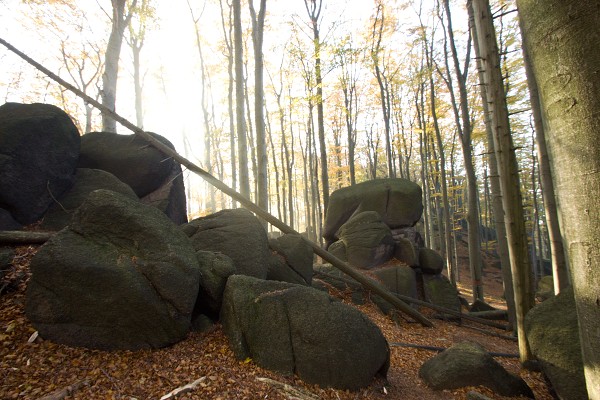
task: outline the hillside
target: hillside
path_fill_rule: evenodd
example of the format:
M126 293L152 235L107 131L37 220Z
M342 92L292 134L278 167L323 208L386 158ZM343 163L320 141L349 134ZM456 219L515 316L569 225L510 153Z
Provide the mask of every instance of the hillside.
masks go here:
M17 290L0 295L0 381L0 399L36 399L54 393L54 399L61 397L54 392L73 388L73 395L63 398L78 399L158 399L175 389L205 376L195 390L176 397L180 399L333 399L339 400L362 399L414 400L433 399L466 399L468 391L475 390L493 399L502 399L483 387L437 392L430 389L418 378L418 369L423 362L434 355L434 351L391 345L391 363L387 382L377 380L370 386L357 392L324 389L306 384L294 377L285 377L260 368L250 360L236 361L219 325L209 333L192 333L183 341L171 347L157 350L107 352L67 347L39 339L28 342L35 331L23 313L29 261L36 250L35 246L16 247L17 255L13 268L5 277L5 281L23 275ZM357 307L380 327L390 344L397 343L441 347L445 348L464 340L477 341L489 351L501 353L517 353L517 342L484 333L480 329L502 335L507 332L469 322L460 324L434 319L435 328L425 328L414 322L402 321L398 324L382 314L371 302ZM517 359L503 357L496 359L511 372L520 375L533 390L537 400L553 399L542 374L521 369ZM501 297L502 289L499 270L491 266L493 258L487 257L484 279L487 302L499 308L506 307ZM464 255L467 251L460 245L461 281L468 283L469 275ZM335 296L350 304L348 293L331 292ZM460 284L462 295L469 299L469 286ZM433 318L432 311L422 308L424 314ZM259 378L267 378L273 381L264 381Z

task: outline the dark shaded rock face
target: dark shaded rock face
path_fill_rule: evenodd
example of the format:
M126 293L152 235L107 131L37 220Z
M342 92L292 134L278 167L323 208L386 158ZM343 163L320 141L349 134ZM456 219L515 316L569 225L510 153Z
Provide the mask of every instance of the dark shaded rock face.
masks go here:
M233 261L231 258L223 254L204 251L199 251L195 253L198 259L200 271L200 288L196 302L196 307L193 314L204 314L215 320L218 318L222 303L223 294L227 280L232 275L236 273Z
M323 235L328 245L339 239L337 233L339 228L354 215L364 211L375 211L381 216L382 220L389 228L393 229L412 226L420 219L423 209L421 197L422 193L420 186L408 180L398 178L396 179L380 179L364 182L336 190L331 194L328 208L326 212Z
M444 265L444 261L441 255L436 251L432 249L426 248L421 248L418 255L419 261L419 265L423 273L432 274L440 274L443 270Z
M141 137L134 135L121 135L109 132L94 132L81 136L81 152L78 167L83 168L101 169L111 173L131 187L142 202L153 205L165 212L176 224L187 223L185 192L181 168L172 158L166 156L148 143ZM150 133L157 139L168 146L174 149L173 145L165 138L155 133Z
M436 356L426 361L419 370L419 375L425 382L429 386L435 390L455 389L463 387L484 385L498 394L504 396L525 396L533 399L533 393L524 380L507 372L504 367L494 360L492 356L476 343L463 342L455 345Z
M267 234L260 222L251 212L245 209L232 209L221 211L192 221L180 227L191 240L195 249L221 253L230 257L233 261L238 274L252 276L262 279L266 279L271 254L268 244Z
M417 267L419 264L418 254L416 249L413 243L408 239L403 238L394 238L396 245L394 253L394 257L398 260L412 267Z
M302 284L310 286L312 280L314 255L312 247L299 235L295 234L285 234L269 240L269 247L275 252L274 257L278 258L281 262L275 261L270 263L267 279Z
M556 296L548 299L531 309L527 314L525 320L525 330L529 345L533 354L539 361L545 374L550 381L559 398L563 399L584 400L588 398L585 381L580 345L576 307L572 287L563 290Z
M77 208L81 205L92 191L100 189L104 189L119 193L131 199L138 200L138 198L131 188L110 173L102 170L82 168L78 168L75 177L75 181L73 187L69 190L60 198L59 202L52 205L44 216L41 227L45 229L58 231L70 223L72 217Z
M444 275L434 275L422 274L424 294L425 300L439 306L459 312L461 307L459 298L459 294L457 290ZM448 318L456 318L453 316L447 315Z
M198 292L200 273L195 252L188 238L159 210L111 191L98 190L91 193L74 215L70 225L58 233L39 249L31 263L32 276L28 285L26 309L27 316L43 338L68 345L102 349L132 349L164 347L182 340L189 331L192 313Z
M373 211L365 211L354 215L345 223L339 229L337 235L344 244L346 252L345 257L350 264L358 268L369 269L388 261L393 255L395 248L395 244L389 227L382 220L378 213Z
M308 287L280 282L266 281L244 276L236 275L229 278L225 291L221 318L224 330L238 360L250 357L261 366L285 374L296 374L304 381L326 387L354 390L369 385L377 374L386 375L389 364L389 349L386 340L377 326L359 311L334 299L322 292Z
M72 186L80 148L80 135L69 116L59 108L51 105L37 103L33 104L5 103L0 109L0 206L11 214L12 218L19 223L25 225L35 222L40 218L51 204ZM1 229L12 228L8 218L0 218L0 222L8 220L9 224L0 226Z
M391 266L374 271L373 273L383 284L387 288L394 293L418 299L416 274L414 270L407 266Z

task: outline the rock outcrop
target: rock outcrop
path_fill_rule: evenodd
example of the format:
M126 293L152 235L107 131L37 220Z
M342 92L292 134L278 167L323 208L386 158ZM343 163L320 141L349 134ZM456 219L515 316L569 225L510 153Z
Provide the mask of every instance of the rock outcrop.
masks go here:
M503 366L494 360L492 356L476 343L463 342L457 344L428 360L423 364L419 371L419 375L425 382L429 386L435 390L456 389L464 387L484 385L502 396L524 396L532 399L534 394L522 378L513 375L506 371Z
M67 345L101 349L135 349L164 347L180 341L187 335L199 287L200 273L195 252L187 237L159 210L111 191L97 190L92 193L76 212L70 225L58 233L39 249L31 263L32 276L28 284L26 314L43 338Z
M68 115L56 106L38 103L31 104L5 103L0 109L0 203L5 210L0 217L0 229L14 229L16 224L27 225L37 221L56 200L73 185L76 166L80 150L80 136L76 127Z
M229 278L225 292L221 318L224 330L237 358L241 360L251 357L259 366L288 375L295 374L305 381L325 387L354 390L370 384L376 375L385 375L389 366L389 348L386 340L377 326L358 310L335 300L326 294L308 287L280 282L266 281L246 276L236 275Z

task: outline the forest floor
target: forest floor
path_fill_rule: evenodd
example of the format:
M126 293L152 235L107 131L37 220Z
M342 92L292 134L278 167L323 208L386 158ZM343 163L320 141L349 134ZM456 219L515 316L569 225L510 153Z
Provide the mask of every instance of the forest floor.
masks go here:
M36 250L36 246L18 246L13 270L6 278L10 279L20 274L25 274L17 290L0 295L0 399L38 399L50 395L55 399L159 399L173 390L205 377L193 391L179 395L176 399L249 399L321 399L330 400L370 399L405 400L447 399L466 399L468 391L476 391L492 399L504 399L484 387L472 387L449 391L435 391L427 387L418 376L419 367L437 352L422 349L391 346L391 364L386 381L376 379L371 386L354 392L322 388L307 384L295 377L284 376L262 369L250 360L236 361L219 324L209 333L190 333L186 340L167 348L155 350L109 352L68 347L38 338L31 340L35 330L24 314L25 291L29 272L29 261ZM426 328L417 323L402 320L398 323L383 315L371 302L357 307L378 325L390 343L404 343L448 348L455 343L467 340L477 342L490 352L518 353L517 342L481 332L483 330L502 335L509 335L505 331L465 321L460 325L454 322L434 320L434 328ZM541 373L524 370L516 358L496 357L509 372L521 376L533 390L536 400L553 400L549 386ZM485 300L494 307L505 308L505 303L502 299L502 279L493 257L485 256L484 283ZM470 279L466 249L462 244L459 248L461 292L466 299L471 300ZM331 293L349 304L349 295L342 293ZM421 307L423 315L433 317L433 312Z

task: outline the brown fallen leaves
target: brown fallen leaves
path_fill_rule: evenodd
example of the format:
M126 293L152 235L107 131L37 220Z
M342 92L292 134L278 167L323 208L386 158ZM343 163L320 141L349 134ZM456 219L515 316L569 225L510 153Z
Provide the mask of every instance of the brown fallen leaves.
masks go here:
M154 350L108 352L63 346L39 338L31 343L27 342L35 331L24 315L26 279L18 285L20 290L0 296L0 399L35 399L73 387L70 399L158 399L176 389L204 377L193 390L176 396L179 400L190 399L222 400L235 399L290 399L302 393L308 398L332 400L369 399L408 400L439 399L465 399L468 390L475 390L493 399L503 399L485 388L466 388L454 391L432 391L417 377L421 363L436 354L431 351L404 347L391 347L391 364L387 381L375 380L371 386L355 392L322 388L307 384L295 377L284 376L262 369L250 360L236 360L219 325L210 333L190 333L187 339L169 348ZM382 330L388 341L446 347L464 340L476 340L490 352L517 353L517 346L514 342L484 334L454 323L435 320L435 328L426 328L417 323L404 321L399 325L380 313L372 303L357 307L371 318ZM538 400L553 399L541 374L523 370L517 359L497 358L509 371L522 376L533 390ZM13 273L28 271L28 262L36 248L31 247L18 247ZM500 304L500 299L495 297L488 300ZM299 391L285 391L285 387Z

